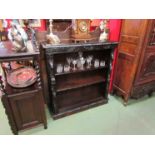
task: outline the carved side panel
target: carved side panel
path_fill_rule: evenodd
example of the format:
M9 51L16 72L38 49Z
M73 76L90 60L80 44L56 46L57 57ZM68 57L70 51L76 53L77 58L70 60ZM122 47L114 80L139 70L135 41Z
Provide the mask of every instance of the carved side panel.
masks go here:
M48 73L49 75L47 76L50 76L50 82L49 80L50 84L50 90L52 94L51 93L52 97L52 102L55 114L56 113L58 113L58 110L56 102L56 80L54 74L54 60L53 55L48 54L46 55L47 61L48 65L47 63Z
M111 50L110 58L108 66L109 66L109 69L107 77L106 90L106 98L107 98L109 90L110 78L111 73L112 69L112 64L114 56L114 49Z
M140 69L140 73L138 77L138 80L136 81L136 85L139 85L144 84L150 82L154 80L155 82L155 52L147 52L147 49L145 52L143 63Z
M150 34L149 45L155 45L155 20L154 20L152 25L152 29Z
M146 64L144 69L143 70L143 76L155 75L155 55L149 55L146 61Z

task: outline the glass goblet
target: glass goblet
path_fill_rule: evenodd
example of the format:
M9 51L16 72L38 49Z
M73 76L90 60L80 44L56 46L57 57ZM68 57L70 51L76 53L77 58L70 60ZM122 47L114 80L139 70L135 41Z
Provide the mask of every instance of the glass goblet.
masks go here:
M90 67L92 65L93 55L91 55L89 56L90 62Z
M67 60L66 58L68 65L69 63L69 67L70 66L72 59L71 57L67 57Z
M87 68L90 68L91 67L90 62L91 64L91 60L89 56L86 58L87 66Z
M75 59L74 58L72 62L74 67L73 66L73 70L77 70L76 69L77 60Z
M81 69L84 70L84 65L86 60L84 59L85 58L81 59Z

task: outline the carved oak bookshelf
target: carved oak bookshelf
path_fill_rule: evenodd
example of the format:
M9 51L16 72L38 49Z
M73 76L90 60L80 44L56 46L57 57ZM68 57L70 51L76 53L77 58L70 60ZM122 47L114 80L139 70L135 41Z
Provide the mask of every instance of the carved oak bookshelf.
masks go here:
M112 64L113 54L114 50L118 43L116 42L108 42L104 43L96 42L91 43L77 43L79 44L72 43L56 45L51 45L43 43L41 46L41 51L44 55L45 62L47 74L49 97L48 105L52 115L54 119L57 119L74 113L80 111L93 107L104 104L108 102L108 91L110 76L110 72ZM96 68L92 65L90 68L86 68L86 62L83 70L79 69L73 70L73 66L70 65L71 69L67 72L63 71L61 73L57 72L57 64L65 65L67 57L77 58L80 51L82 53L84 58L88 57L89 55L93 55L93 59L104 60L105 62L105 66L100 66Z

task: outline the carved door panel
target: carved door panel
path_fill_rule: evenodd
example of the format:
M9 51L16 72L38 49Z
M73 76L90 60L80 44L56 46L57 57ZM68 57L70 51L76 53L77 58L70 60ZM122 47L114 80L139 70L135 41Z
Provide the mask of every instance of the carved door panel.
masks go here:
M138 81L138 84L142 84L148 82L149 82L155 79L155 50L153 53L149 53L151 52L145 54L145 55L142 67L141 66L141 70Z
M154 45L155 47L155 20L152 20L152 25L151 32L149 38L149 45L152 46Z
M135 86L136 85L143 84L147 82L149 82L155 79L155 20L149 20L149 23L147 29L147 33L145 37L144 44L142 51L141 59L139 65L139 69L137 73L136 82Z
M10 105L15 119L16 125L19 131L20 130L25 129L25 128L33 126L31 125L39 124L41 121L40 109L40 104L39 98L37 90L36 92L32 92L24 95L20 95L13 97L10 98Z

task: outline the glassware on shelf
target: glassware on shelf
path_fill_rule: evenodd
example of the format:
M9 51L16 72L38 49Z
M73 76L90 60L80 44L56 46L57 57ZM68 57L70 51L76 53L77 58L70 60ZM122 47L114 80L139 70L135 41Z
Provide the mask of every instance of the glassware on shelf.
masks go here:
M82 64L80 69L84 70L85 59L83 58L81 58L81 64Z
M69 66L71 66L72 58L71 57L67 57L66 59Z
M90 68L91 66L91 60L89 55L86 59L87 64L87 68Z
M87 64L87 68L91 68L92 65L93 55L89 55L86 59Z
M90 66L91 68L93 57L93 55L91 55L89 56L90 62Z
M86 60L84 59L83 54L82 52L79 52L79 58L77 62L77 67L82 70L84 69L84 65Z
M94 67L97 68L99 67L99 59L95 59L94 62Z
M57 64L57 68L56 69L57 73L62 73L63 71L63 65L61 64Z
M105 62L106 61L102 60L100 62L100 67L105 67Z
M69 64L65 64L64 67L64 72L69 72L70 70L70 65Z
M74 68L73 66L73 70L76 70L77 59L73 59L72 61Z

